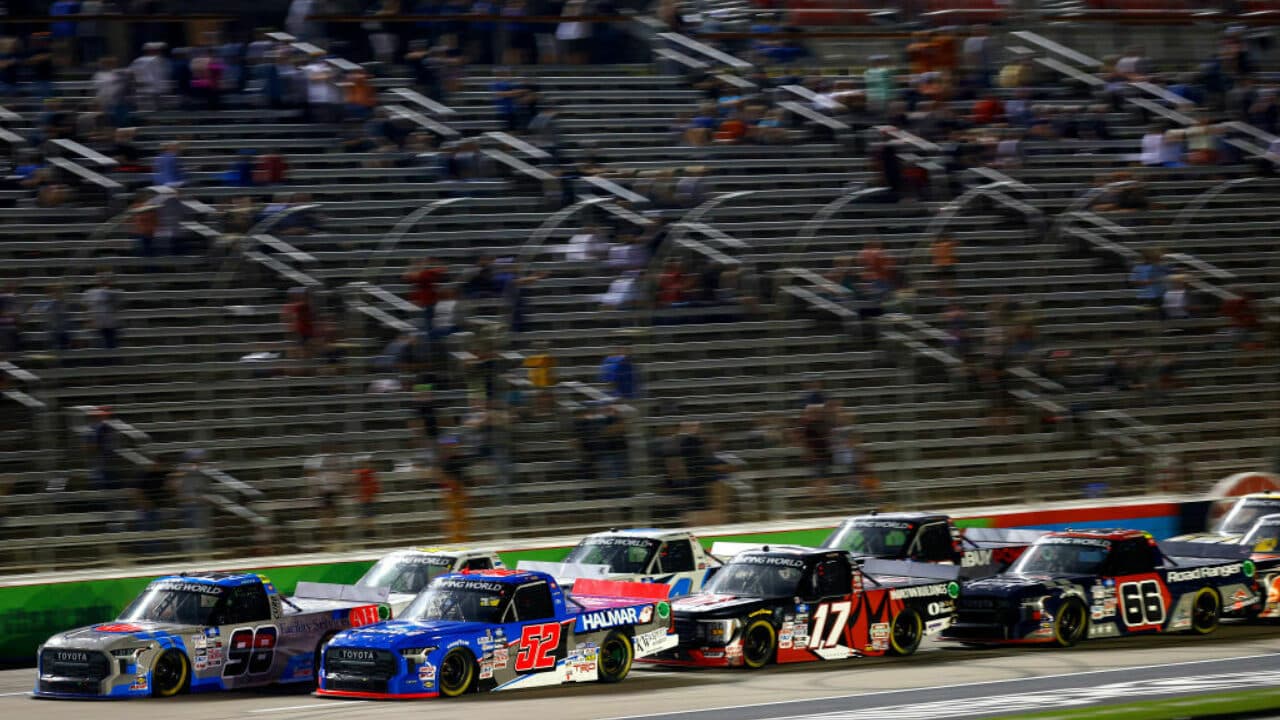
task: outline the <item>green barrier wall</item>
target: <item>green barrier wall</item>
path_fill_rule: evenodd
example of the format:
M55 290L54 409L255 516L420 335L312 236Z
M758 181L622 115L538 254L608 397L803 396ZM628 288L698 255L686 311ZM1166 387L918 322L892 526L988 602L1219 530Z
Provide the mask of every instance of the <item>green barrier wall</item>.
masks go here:
M153 577L151 576L0 587L0 666L34 666L36 648L50 636L60 631L114 619ZM1125 505L1025 512L958 518L956 524L963 527L1039 527L1052 530L1068 527L1128 527L1151 530L1158 538L1201 528L1178 528L1179 503L1138 503ZM281 592L291 595L298 581L353 583L372 565L372 561L345 562L296 566L254 567L245 569L267 575ZM830 527L702 537L708 548L713 541L791 544L811 546L820 545L830 531ZM514 567L522 560L559 561L569 552L567 547L510 550L499 553L508 567Z

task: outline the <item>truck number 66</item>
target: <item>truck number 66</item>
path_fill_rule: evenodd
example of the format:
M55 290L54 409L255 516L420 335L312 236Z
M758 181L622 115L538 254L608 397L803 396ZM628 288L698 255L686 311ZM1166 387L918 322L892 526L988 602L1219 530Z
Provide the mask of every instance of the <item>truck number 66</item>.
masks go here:
M1118 586L1125 624L1129 626L1158 625L1164 622L1165 616L1164 599L1158 582L1152 579L1139 582L1124 583Z

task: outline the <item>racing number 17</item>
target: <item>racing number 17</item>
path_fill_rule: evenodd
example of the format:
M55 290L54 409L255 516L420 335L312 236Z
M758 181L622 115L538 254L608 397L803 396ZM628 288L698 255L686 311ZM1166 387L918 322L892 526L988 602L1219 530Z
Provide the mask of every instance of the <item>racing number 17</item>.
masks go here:
M814 615L814 623L808 644L808 648L832 648L838 645L847 622L851 611L851 602L845 602L826 603L819 605ZM829 617L833 620L827 637L823 638L825 627Z
M515 664L515 671L526 672L553 669L556 663L554 654L560 642L562 629L559 623L554 622L524 626L519 643L520 647Z

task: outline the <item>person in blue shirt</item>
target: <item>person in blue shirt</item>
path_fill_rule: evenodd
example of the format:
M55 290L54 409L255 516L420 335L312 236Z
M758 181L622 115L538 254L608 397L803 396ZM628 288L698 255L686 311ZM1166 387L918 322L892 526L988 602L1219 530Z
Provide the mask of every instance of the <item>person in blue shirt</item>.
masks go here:
M491 89L494 94L494 105L507 130L516 130L518 126L517 100L523 91L519 84L512 79L510 69L502 68L496 72L496 80L491 84Z
M1129 278L1130 284L1137 288L1136 297L1141 304L1153 307L1158 314L1162 314L1163 300L1165 289L1166 280L1170 274L1168 267L1162 263L1163 253L1157 249L1148 249L1143 252L1144 260L1133 267Z
M185 182L185 172L182 166L180 155L181 149L179 143L174 142L166 145L164 152L156 158L154 166L154 181L157 185L180 186Z
M615 395L622 398L631 399L639 397L639 374L631 357L630 348L625 346L618 348L614 354L605 358L601 366L600 381L611 386Z

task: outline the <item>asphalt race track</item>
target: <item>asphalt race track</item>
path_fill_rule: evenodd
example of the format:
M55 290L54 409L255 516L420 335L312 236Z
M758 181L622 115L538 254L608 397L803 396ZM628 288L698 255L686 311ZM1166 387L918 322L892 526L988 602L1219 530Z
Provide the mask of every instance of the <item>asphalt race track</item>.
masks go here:
M135 720L142 718L256 719L265 720L399 718L421 713L434 719L501 720L563 720L641 718L648 720L768 720L783 718L834 720L984 717L1000 713L1141 699L1266 686L1280 686L1280 626L1229 625L1209 637L1173 636L1091 641L1068 651L1032 648L974 649L935 643L924 645L915 657L903 659L866 659L770 668L757 672L718 670L659 670L638 666L624 683L612 686L593 684L477 696L455 701L359 702L315 698L304 688L273 688L182 697L170 700L108 701L46 701L28 697L35 670L0 671L0 720Z

